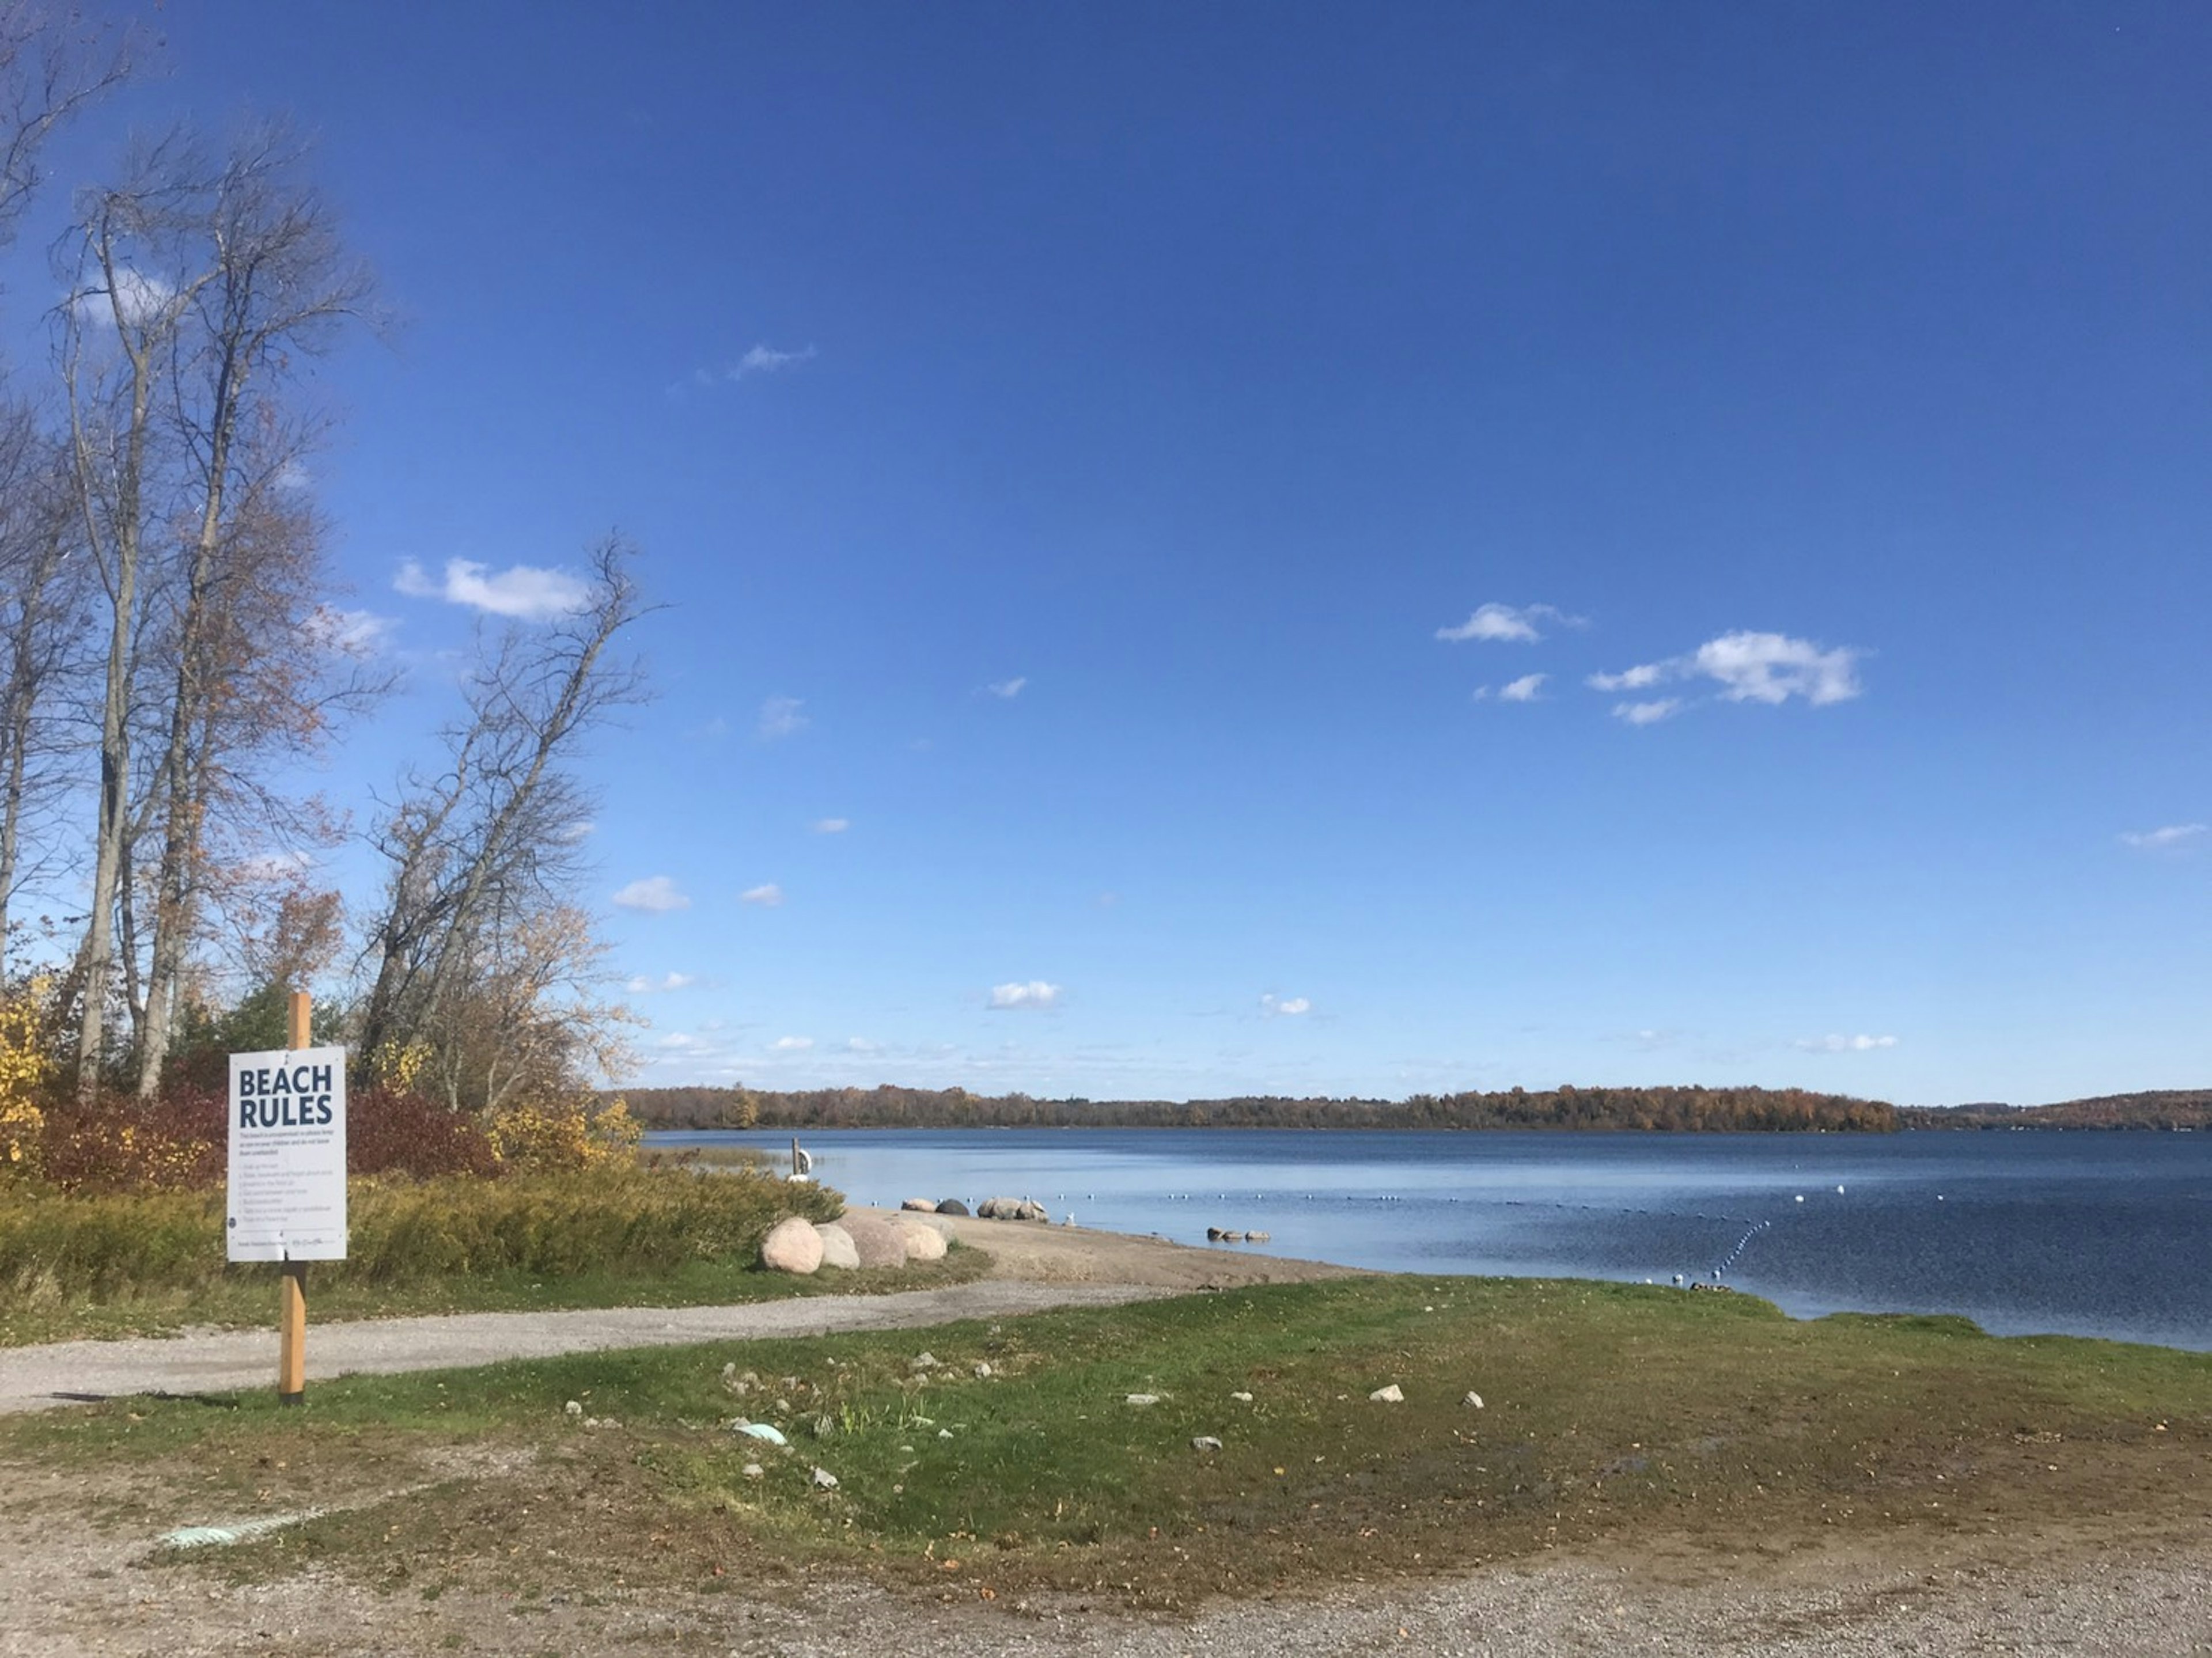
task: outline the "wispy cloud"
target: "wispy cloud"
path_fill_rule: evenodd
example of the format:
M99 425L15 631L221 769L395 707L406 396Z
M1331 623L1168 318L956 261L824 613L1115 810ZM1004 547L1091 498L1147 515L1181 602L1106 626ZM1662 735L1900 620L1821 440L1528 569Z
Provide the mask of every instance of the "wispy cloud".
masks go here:
M664 993L684 989L698 982L696 975L675 972L670 972L658 978L643 975L634 975L625 981L625 990L631 994L644 994Z
M796 350L780 349L764 343L757 343L750 349L727 373L727 379L737 381L755 374L777 373L813 360L818 353L812 344Z
M1540 690L1549 676L1543 673L1531 673L1510 682L1498 689L1498 700L1507 702L1527 703L1540 700Z
M565 845L577 845L588 838L597 831L597 823L588 819L578 819L568 823L555 832L553 838L556 842Z
M1608 673L1589 675L1586 683L1596 690L1615 693L1702 678L1716 683L1720 701L1778 705L1798 697L1814 706L1826 706L1858 697L1864 691L1856 670L1865 651L1851 647L1824 647L1812 641L1776 633L1737 631L1716 637L1686 654ZM1622 704L1626 708L1650 708L1656 704ZM1634 723L1651 723L1622 714Z
M1799 1050L1810 1053L1838 1054L1850 1053L1861 1053L1893 1048L1899 1045L1899 1039L1893 1035L1854 1035L1829 1034L1822 1037L1795 1040L1791 1045Z
M851 826L850 820L841 817L824 817L815 821L811 827L813 833L826 835L840 835L848 831Z
M1647 726L1662 721L1678 712L1684 704L1679 697L1656 700L1617 703L1612 710L1613 715L1633 726Z
M2170 848L2185 844L2206 834L2209 826L2203 822L2164 826L2146 831L2123 832L2119 837L2123 843L2132 847L2151 850Z
M1003 681L992 683L984 688L989 695L1009 701L1018 696L1028 683L1026 677L1016 677Z
M779 884L770 882L752 887L739 894L739 902L748 905L764 908L774 908L781 905L784 901L784 893Z
M546 621L580 610L591 600L592 589L586 581L561 570L517 564L495 574L489 574L487 565L463 559L448 560L442 578L432 578L416 560L404 561L393 583L395 590L411 597L434 598L519 620Z
M112 292L115 302L111 303L110 288L95 287L78 291L71 303L78 317L86 323L112 323L119 311L123 323L132 329L154 321L175 296L177 291L163 278L123 265L115 269Z
M678 890L672 878L662 874L632 881L613 895L613 902L620 908L647 913L667 913L690 908L691 900Z
M879 1054L884 1051L883 1043L860 1037L854 1036L848 1039L843 1045L844 1051L850 1054L867 1055Z
M757 727L757 735L763 740L776 740L790 737L806 727L811 722L802 713L803 700L784 695L774 695L766 699L762 705Z
M308 615L304 627L308 637L315 643L334 653L356 659L367 659L377 655L394 625L392 619L365 610L318 604Z
M1519 608L1492 601L1478 607L1463 624L1437 629L1435 637L1444 641L1535 642L1544 637L1544 625L1577 628L1588 625L1586 618L1569 615L1556 607L1543 603Z
M1048 1009L1057 1005L1062 993L1062 987L1042 981L1009 982L994 987L990 993L988 1005L994 1011L1024 1009Z
M1271 993L1261 995L1260 999L1264 1017L1304 1016L1311 1011L1311 1001L1305 997L1279 998Z
M781 1053L797 1053L809 1051L815 1046L814 1040L811 1037L800 1035L785 1035L775 1040L770 1046L773 1052Z

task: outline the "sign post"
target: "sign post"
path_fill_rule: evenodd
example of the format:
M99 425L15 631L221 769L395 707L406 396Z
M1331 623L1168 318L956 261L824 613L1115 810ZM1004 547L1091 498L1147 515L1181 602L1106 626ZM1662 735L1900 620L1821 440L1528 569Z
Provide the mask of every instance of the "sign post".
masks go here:
M343 1260L347 1253L345 1049L310 1048L310 998L297 991L291 995L287 1050L230 1055L227 1235L228 1260L282 1262L278 1395L282 1403L301 1404L305 1389L306 1263L313 1260Z

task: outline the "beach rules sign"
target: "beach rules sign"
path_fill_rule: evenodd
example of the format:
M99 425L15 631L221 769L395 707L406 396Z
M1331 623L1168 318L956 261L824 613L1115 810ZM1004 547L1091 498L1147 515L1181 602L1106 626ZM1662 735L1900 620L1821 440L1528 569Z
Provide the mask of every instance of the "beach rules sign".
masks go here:
M228 1259L233 1261L307 1261L345 1259L348 1252L345 1048L331 1047L230 1054L227 1222Z

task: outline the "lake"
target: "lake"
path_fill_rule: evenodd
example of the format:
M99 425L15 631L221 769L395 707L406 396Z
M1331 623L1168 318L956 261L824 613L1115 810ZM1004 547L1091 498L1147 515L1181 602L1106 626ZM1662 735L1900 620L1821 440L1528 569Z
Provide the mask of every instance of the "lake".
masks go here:
M1207 1226L1270 1232L1266 1246L1223 1246L1401 1272L1581 1277L1626 1280L1719 1279L1803 1318L1840 1310L1961 1313L1995 1333L2067 1333L2212 1351L2212 1133L2002 1132L1881 1135L1448 1133L1278 1130L817 1130L802 1134L818 1178L858 1202L894 1206L904 1198L1030 1196L1079 1224L1204 1245ZM652 1133L648 1145L740 1145L786 1155L790 1133Z

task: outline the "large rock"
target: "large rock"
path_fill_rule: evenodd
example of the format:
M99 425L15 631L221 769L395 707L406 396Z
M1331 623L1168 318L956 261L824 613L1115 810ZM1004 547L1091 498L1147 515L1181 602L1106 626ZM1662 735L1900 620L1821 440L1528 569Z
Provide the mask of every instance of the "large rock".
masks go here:
M783 1220L770 1230L762 1243L762 1264L769 1269L798 1275L811 1275L818 1269L823 1260L823 1245L812 1224L797 1216Z
M943 1260L947 1251L947 1242L943 1234L935 1228L915 1218L901 1216L893 1224L900 1235L908 1260L918 1261Z
M902 1211L923 1213L933 1213L938 1210L938 1204L933 1200L919 1198L910 1198L902 1201Z
M907 1259L907 1248L900 1230L887 1221L868 1215L849 1214L841 1222L855 1247L860 1265L863 1267L897 1267L904 1265Z
M858 1270L860 1260L854 1240L843 1225L836 1223L817 1224L814 1229L822 1243L822 1265L848 1270Z
M1042 1221L1048 1218L1044 1207L1030 1199L1006 1197L995 1197L983 1200L977 1207L976 1214L984 1218L1031 1221Z
M937 1200L934 1212L941 1215L967 1217L970 1212L965 1203L960 1199L955 1198Z

